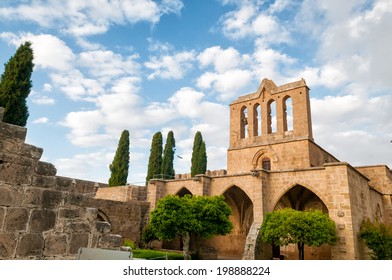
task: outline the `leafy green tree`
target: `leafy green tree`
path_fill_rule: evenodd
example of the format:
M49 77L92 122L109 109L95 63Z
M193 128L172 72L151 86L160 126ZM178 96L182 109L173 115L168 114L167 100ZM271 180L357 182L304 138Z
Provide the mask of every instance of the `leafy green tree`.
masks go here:
M163 154L162 167L161 173L163 174L164 178L170 178L170 179L174 178L175 172L173 166L175 147L175 141L173 131L169 131L167 137L164 152Z
M360 239L364 240L367 246L371 251L371 258L378 260L392 260L392 226L377 222L373 223L372 224L369 220L365 220L362 225L359 236Z
M148 184L149 180L153 178L154 175L160 174L162 166L162 134L161 132L157 132L153 135L152 142L150 152L148 167L148 169L146 179L146 185Z
M184 259L189 259L189 251L190 235L195 234L200 237L208 238L217 235L225 235L231 232L233 226L229 218L231 214L231 209L224 200L224 196L216 196L212 197L206 196L194 196L186 195L182 197L170 195L158 201L155 209L151 212L150 221L150 227L156 237L160 240L171 240L178 236L181 236L183 243Z
M265 242L281 246L287 245L291 243L298 245L299 260L304 260L304 245L313 246L320 246L325 243L332 244L337 241L335 222L319 210L311 211L299 211L289 208L285 208L285 209L268 213L265 218L260 230L260 237Z
M5 111L3 121L12 124L22 126L26 125L29 114L26 100L30 92L32 86L31 77L34 65L33 62L33 52L30 42L24 42L17 50L14 56L10 58L8 62L5 65L5 69L0 81L0 107L4 107Z
M126 185L127 181L129 165L130 156L129 155L129 148L130 144L129 135L129 130L124 130L121 135L115 156L112 163L110 164L109 168L111 172L111 176L109 180L109 186L121 186Z
M207 158L205 141L203 141L202 133L199 130L195 135L193 146L192 156L191 161L191 176L193 177L198 174L205 174L205 173L207 169Z

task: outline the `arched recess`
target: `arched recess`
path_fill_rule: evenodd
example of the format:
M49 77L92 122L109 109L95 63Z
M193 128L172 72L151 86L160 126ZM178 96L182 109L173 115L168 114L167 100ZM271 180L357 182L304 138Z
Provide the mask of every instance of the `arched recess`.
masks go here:
M261 134L261 119L262 121L261 114L261 107L259 103L256 103L253 108L253 136L260 136Z
M108 216L100 209L98 209L97 213L97 217L98 221L106 222L110 223L110 220Z
M328 215L329 211L326 205L321 198L309 189L301 185L295 185L284 193L277 202L274 207L274 211L280 210L286 208L290 208L301 211L316 210L320 210L324 213ZM331 259L331 245L323 245L320 247L311 247L305 246L305 259ZM283 247L273 246L273 257L278 258L283 255L285 259L298 259L298 254L297 245L291 244Z
M263 159L269 159L270 161L270 168L273 164L278 162L278 158L276 154L273 150L269 149L261 149L257 151L253 157L252 162L253 169L262 169L263 167Z
M230 217L234 227L231 233L225 236L217 236L204 241L204 245L214 247L218 252L218 257L222 258L241 259L244 251L246 239L254 219L253 204L248 195L240 188L236 186L230 186L223 194L226 202L232 210L232 214Z
M248 108L245 106L244 105L241 109L240 124L240 138L248 138Z
M274 99L272 99L268 101L267 106L267 133L269 134L274 133L277 131L277 127L276 108L276 103Z
M181 188L176 194L177 196L182 197L183 197L188 194L189 195L194 195L185 187Z
M292 131L293 129L293 113L292 98L289 96L285 96L283 99L283 130L286 131Z

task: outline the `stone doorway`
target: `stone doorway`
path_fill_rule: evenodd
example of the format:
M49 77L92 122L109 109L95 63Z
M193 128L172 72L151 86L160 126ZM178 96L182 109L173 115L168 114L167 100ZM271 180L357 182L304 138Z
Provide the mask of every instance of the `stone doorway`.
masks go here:
M314 210L321 210L323 213L328 214L328 209L324 202L313 192L307 188L300 185L295 185L283 195L279 200L275 206L274 211L286 208L290 208L301 211ZM326 260L331 259L331 245L323 245L320 247L311 247L305 246L305 259L322 260ZM280 246L273 246L273 258L281 258L293 260L294 259L298 259L298 252L297 245L291 243L291 245L279 247Z
M253 222L253 204L251 200L243 190L236 186L232 186L223 193L226 202L232 210L232 214L230 218L234 226L233 230L229 235L223 236L217 236L203 241L203 245L214 247L218 252L218 258L223 259L241 259L244 251L246 239Z

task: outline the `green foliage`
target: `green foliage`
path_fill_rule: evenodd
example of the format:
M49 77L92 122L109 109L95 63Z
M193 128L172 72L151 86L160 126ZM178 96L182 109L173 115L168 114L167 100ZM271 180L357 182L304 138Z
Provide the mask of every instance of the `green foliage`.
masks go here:
M196 234L197 236L209 238L215 235L224 235L230 233L233 227L232 222L228 219L231 214L231 210L224 200L224 196L216 196L212 197L204 196L194 196L186 195L181 197L170 195L158 201L156 208L151 212L150 221L151 229L159 240L171 240L178 236L183 237L184 249L184 257L186 258L189 254L189 234Z
M153 137L150 152L147 175L146 180L146 184L148 184L149 180L153 178L154 175L159 174L160 174L162 166L162 136L161 132L156 132Z
M173 166L175 147L175 141L173 131L169 131L167 137L163 155L162 166L161 175L162 173L164 177L165 178L173 179L175 174Z
M392 260L392 226L377 222L373 223L372 224L369 220L365 220L362 225L359 236L360 239L364 240L367 246L371 251L371 258L378 260Z
M123 242L123 246L130 247L132 248L133 251L136 247L136 246L133 240L125 238Z
M109 186L122 186L126 185L127 181L129 165L130 156L129 155L129 147L130 143L129 136L129 130L124 130L121 135L115 156L113 161L109 168L111 172L111 176L109 180Z
M263 241L269 243L273 243L280 246L287 245L291 243L299 245L299 249L303 249L303 245L314 246L320 246L325 243L332 244L337 241L335 222L319 210L311 211L299 211L289 208L272 212L267 214L260 229L260 236ZM299 252L300 255L300 259L303 259L303 252Z
M198 174L205 174L205 173L207 169L207 158L205 141L203 141L202 135L200 131L198 131L195 135L193 146L192 156L191 161L191 176L193 177Z
M150 226L151 225L148 225L144 227L142 231L142 242L148 246L149 248L151 243L151 242L158 239L155 235Z
M33 62L33 52L30 42L26 42L19 47L13 57L12 56L5 65L5 69L0 81L0 107L4 107L5 111L3 121L12 124L22 126L26 125L29 115L26 100L30 92L32 86L31 77L34 65Z
M154 250L137 249L132 251L133 252L133 256L134 258L138 258L150 260L155 259L166 259L166 255L167 253L168 260L179 260L183 259L183 255L179 253L171 252L158 251Z

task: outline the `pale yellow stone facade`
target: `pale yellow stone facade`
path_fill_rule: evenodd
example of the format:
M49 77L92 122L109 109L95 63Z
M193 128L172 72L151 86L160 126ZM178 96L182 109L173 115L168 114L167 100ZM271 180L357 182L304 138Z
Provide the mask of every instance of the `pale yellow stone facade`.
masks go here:
M339 240L334 246L323 246L319 248L306 248L305 259L369 259L367 249L357 238L362 221L367 218L371 220L377 219L388 223L392 222L392 172L386 165L359 167L354 167L345 162L341 162L315 143L313 139L309 90L304 79L281 86L276 86L272 80L264 79L255 93L242 96L230 104L230 140L227 156L227 171L210 172L193 178L183 175L174 180L151 180L147 189L147 199L153 209L157 200L169 194L224 195L233 212L232 219L235 226L233 231L230 235L202 241L202 244L216 248L220 256L249 259L269 259L274 255L271 246L258 243L257 238L258 230L266 213L285 207L289 207L300 210L313 209L320 209L329 215L336 223ZM296 259L295 246L280 248L280 254L289 259Z

